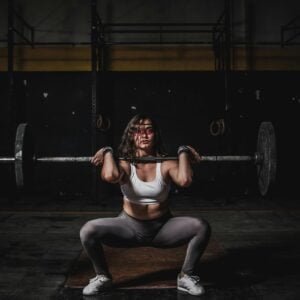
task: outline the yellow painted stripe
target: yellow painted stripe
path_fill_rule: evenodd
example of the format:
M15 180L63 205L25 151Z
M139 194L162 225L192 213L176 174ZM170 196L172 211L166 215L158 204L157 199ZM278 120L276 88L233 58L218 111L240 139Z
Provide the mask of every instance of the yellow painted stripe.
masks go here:
M214 70L214 57L212 49L208 47L182 46L116 46L110 48L106 56L107 70L116 71L210 71ZM15 71L91 71L90 52L90 47L39 47L35 48L25 47L16 47L14 55L15 67ZM300 70L300 51L299 47L289 47L285 48L275 47L259 47L249 50L242 47L235 47L232 52L233 53L232 66L233 70ZM7 48L0 48L0 71L7 71Z

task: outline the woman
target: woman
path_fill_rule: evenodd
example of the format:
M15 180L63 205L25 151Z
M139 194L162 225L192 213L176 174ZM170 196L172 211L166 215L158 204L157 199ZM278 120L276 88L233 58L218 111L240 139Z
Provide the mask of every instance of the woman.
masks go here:
M194 295L200 295L204 293L204 289L195 273L196 264L207 246L210 234L209 224L204 219L189 217L173 217L170 211L168 197L171 181L182 188L191 185L193 172L191 166L191 161L200 161L200 155L191 146L181 146L178 150L178 161L172 160L166 160L162 162L130 163L130 159L137 157L160 157L164 155L160 133L154 120L146 115L136 115L129 122L124 132L119 149L119 156L127 159L120 159L117 164L114 158L112 148L108 147L101 148L94 156L91 161L95 166L101 166L101 179L111 183L119 183L123 194L123 210L119 216L112 218L102 218L89 221L81 228L80 235L82 244L95 269L96 275L83 290L83 295L94 295L112 286L112 279L103 252L102 244L114 247L128 247L151 246L161 248L176 247L188 243L186 255L181 271L177 278L177 286L178 290Z

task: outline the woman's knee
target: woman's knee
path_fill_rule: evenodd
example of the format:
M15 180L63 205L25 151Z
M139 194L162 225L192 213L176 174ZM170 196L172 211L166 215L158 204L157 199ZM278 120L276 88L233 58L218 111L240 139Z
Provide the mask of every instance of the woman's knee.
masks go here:
M194 227L196 234L198 234L202 236L209 237L211 234L211 227L210 225L205 219L201 218L195 218L194 221Z
M84 224L80 230L80 239L82 243L84 245L88 243L94 242L97 233L99 236L99 233L95 225L94 223L93 225L93 221L88 221L88 222Z

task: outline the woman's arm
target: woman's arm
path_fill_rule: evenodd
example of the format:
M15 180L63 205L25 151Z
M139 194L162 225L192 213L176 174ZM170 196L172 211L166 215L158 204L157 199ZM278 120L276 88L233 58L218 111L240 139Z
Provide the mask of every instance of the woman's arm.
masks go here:
M124 161L122 164L121 162L117 165L113 156L113 154L112 149L108 147L104 147L99 150L94 156L91 160L91 164L92 163L96 166L102 166L100 176L101 174L101 179L107 182L111 183L115 183L119 182L124 179L123 178L125 174L124 165Z
M119 182L119 181L123 175L123 169L119 168L116 163L113 156L112 152L108 152L104 154L103 165L101 171L101 177L104 181L112 183L116 183Z
M174 182L176 184L182 187L187 187L192 183L193 171L191 165L191 160L194 161L200 161L201 159L200 155L199 155L195 149L189 146L185 146L184 148L188 151L179 151L178 158L178 162L172 161L174 162L170 162L169 172L168 173L170 177Z

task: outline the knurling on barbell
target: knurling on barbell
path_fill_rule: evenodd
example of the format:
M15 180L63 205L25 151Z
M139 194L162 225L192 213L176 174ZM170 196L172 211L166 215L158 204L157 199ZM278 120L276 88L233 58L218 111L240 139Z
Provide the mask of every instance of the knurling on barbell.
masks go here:
M265 196L269 193L271 188L274 184L276 177L276 144L275 131L272 122L262 122L259 127L257 141L257 152L252 156L239 156L235 155L221 156L201 156L201 161L215 162L220 161L247 161L256 163L258 187L261 195ZM34 177L34 167L35 163L49 162L70 162L74 163L89 162L92 157L46 157L36 158L34 152L34 145L33 136L30 127L27 123L22 123L17 127L15 142L15 158L0 158L0 163L4 163L7 161L15 163L15 176L17 188L21 189L32 182ZM178 159L178 157L151 157L135 158L130 160L140 162L154 162L172 159Z

